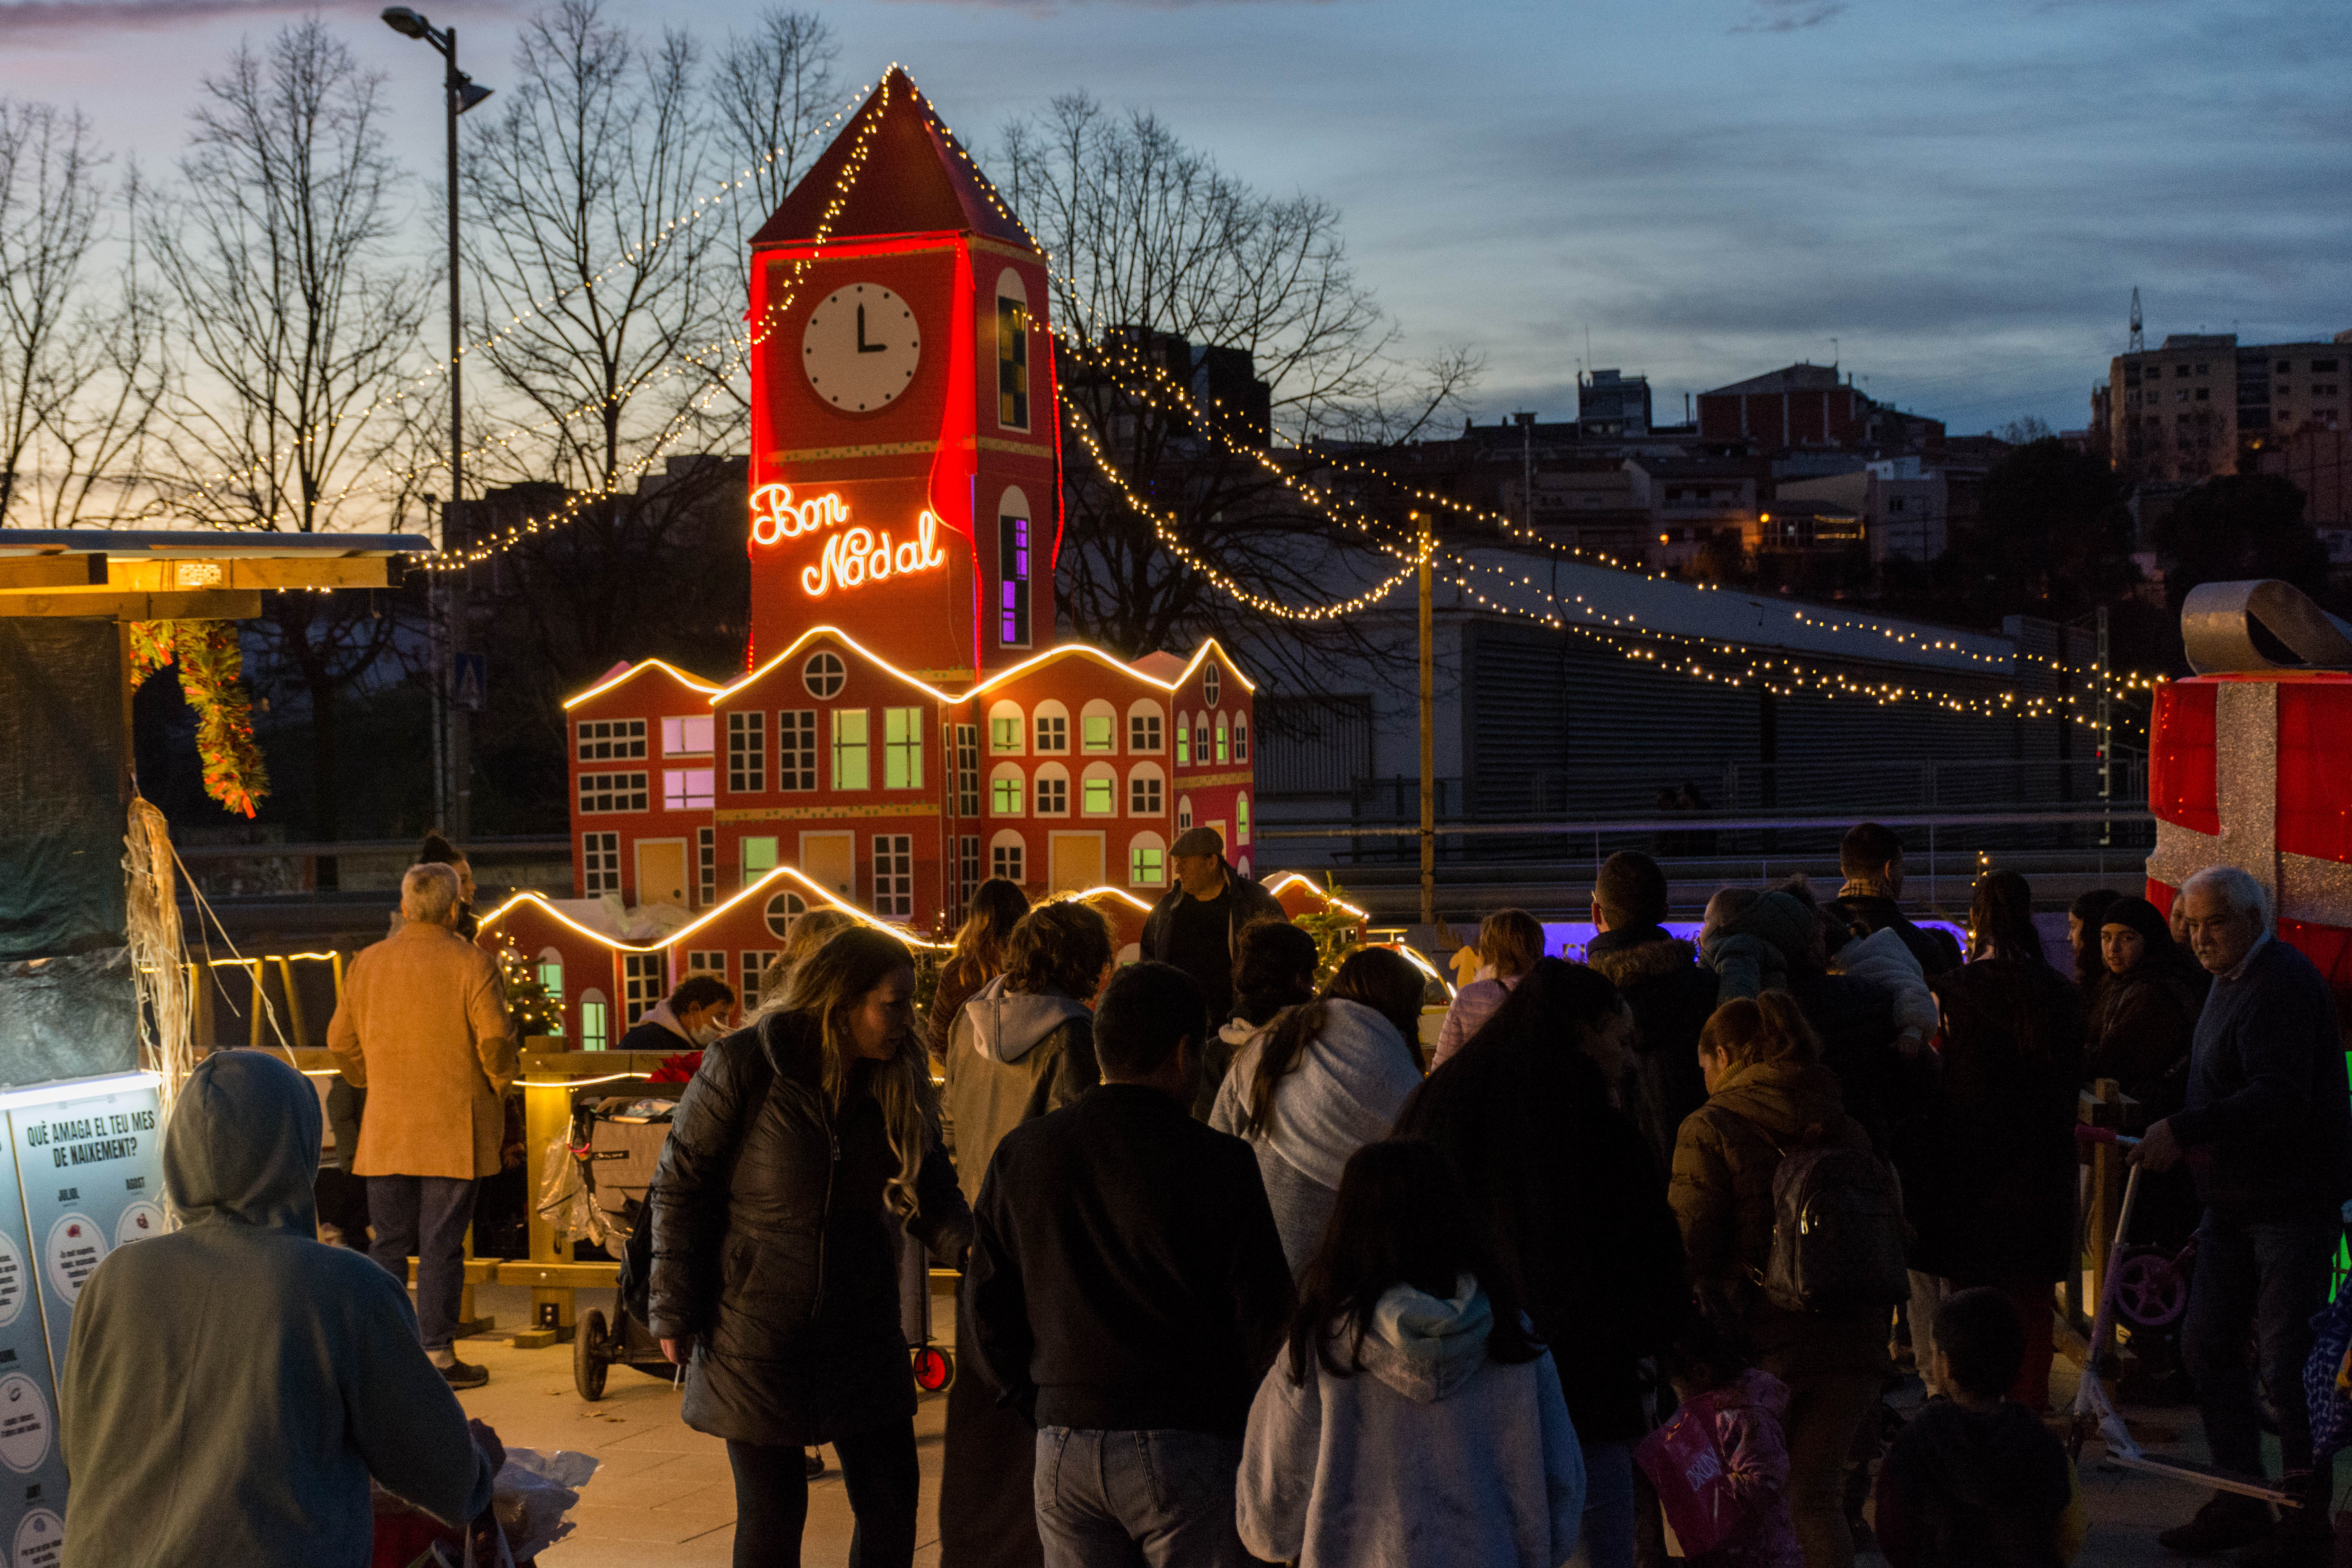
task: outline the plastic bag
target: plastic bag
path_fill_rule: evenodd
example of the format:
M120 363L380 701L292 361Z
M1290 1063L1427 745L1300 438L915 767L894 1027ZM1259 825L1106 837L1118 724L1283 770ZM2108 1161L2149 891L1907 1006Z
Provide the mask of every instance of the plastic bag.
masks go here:
M605 1215L594 1202L582 1175L578 1158L572 1152L568 1129L553 1137L543 1152L541 1191L546 1195L538 1205L538 1213L550 1222L559 1255L569 1257L569 1245L574 1237L584 1237L601 1247L608 1246L614 1233Z
M601 1462L594 1457L572 1451L508 1447L505 1463L495 1479L492 1506L506 1541L517 1562L527 1562L572 1532L575 1527L566 1517Z
M1685 1407L1639 1444L1634 1457L1649 1479L1685 1556L1697 1556L1716 1550L1748 1522L1748 1511L1733 1489L1706 1405Z

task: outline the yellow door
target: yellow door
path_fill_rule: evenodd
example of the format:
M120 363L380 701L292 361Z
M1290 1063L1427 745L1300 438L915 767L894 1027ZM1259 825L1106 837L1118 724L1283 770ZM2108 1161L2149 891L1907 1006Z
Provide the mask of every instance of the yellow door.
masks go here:
M1104 837L1100 832L1087 833L1052 833L1049 847L1052 892L1080 891L1104 884Z
M845 832L811 832L801 835L801 870L810 879L845 900L855 902L855 835Z
M639 904L667 904L681 909L688 908L688 865L687 847L684 840L640 841L636 846L637 900Z

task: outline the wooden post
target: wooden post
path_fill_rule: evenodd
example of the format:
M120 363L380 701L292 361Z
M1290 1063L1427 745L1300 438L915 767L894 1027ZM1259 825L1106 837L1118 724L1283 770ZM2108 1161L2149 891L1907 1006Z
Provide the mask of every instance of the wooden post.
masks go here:
M1431 560L1433 543L1429 519L1417 512L1411 515L1418 526L1418 552L1416 564L1420 727L1420 920L1424 926L1435 924L1434 872L1433 672L1433 647Z
M2086 1298L2072 1303L2073 1312L2087 1331L2115 1261L2111 1255L2115 1226L2119 1216L2126 1164L2116 1143L2099 1142L2091 1145L2088 1198L2083 1206L2085 1249L2089 1263ZM2078 1097L2078 1120L2090 1126L2120 1129L2124 1100L2116 1079L2098 1079ZM2079 1269L2068 1281L2078 1290Z

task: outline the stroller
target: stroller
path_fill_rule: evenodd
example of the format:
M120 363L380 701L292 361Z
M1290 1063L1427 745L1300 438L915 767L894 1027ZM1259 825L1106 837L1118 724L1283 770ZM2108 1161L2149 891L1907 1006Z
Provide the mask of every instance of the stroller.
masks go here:
M586 1203L589 1233L619 1256L620 1268L611 1317L599 1309L583 1313L576 1326L573 1342L573 1374L576 1392L590 1402L603 1398L609 1368L619 1363L668 1381L677 1374L646 1324L651 1237L646 1197L682 1084L649 1083L635 1096L580 1096L575 1102L567 1150L576 1171L581 1191L564 1201Z

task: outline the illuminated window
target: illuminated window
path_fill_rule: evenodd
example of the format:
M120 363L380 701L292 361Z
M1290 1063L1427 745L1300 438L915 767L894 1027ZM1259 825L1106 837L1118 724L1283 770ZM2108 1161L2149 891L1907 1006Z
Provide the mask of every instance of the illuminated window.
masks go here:
M1019 277L1008 268L1000 279L996 310L996 344L1000 426L1017 429L1028 429L1028 362L1029 312Z
M760 711L729 713L728 717L728 766L730 793L757 793L765 789L764 714Z
M1017 834L1002 834L991 845L991 876L1019 883L1024 882L1024 845Z
M1031 523L1024 500L1015 509L1013 504L1019 496L1018 490L1008 490L999 514L999 576L998 630L1000 647L1023 647L1029 646L1030 602L1032 566Z
M990 748L992 754L1020 754L1024 749L1024 722L1023 710L1017 703L1007 700L992 705L989 719Z
M559 949L549 947L541 951L537 967L540 983L551 1000L560 1003L563 997L564 977L564 961Z
M624 1004L622 1023L626 1026L634 1026L643 1016L664 994L662 953L623 953Z
M845 667L838 655L829 651L819 651L804 662L803 673L803 684L811 695L821 700L829 700L839 693L845 682Z
M1234 718L1232 733L1234 760L1237 762L1247 762L1249 758L1249 722L1246 715L1237 714Z
M640 719L615 721L581 721L578 725L577 758L581 761L634 760L646 757L646 721Z
M1001 816L1017 816L1023 815L1026 779L1018 764L998 764L991 778L991 815Z
M1223 763L1229 760L1229 729L1225 716L1220 713L1217 717L1214 728L1214 754L1216 762Z
M1081 810L1087 816L1114 816L1118 809L1118 778L1111 764L1098 763L1089 766L1081 781Z
M873 843L874 912L886 918L909 919L913 912L911 835L876 835Z
M620 892L622 889L617 832L598 832L583 834L583 861L582 893L583 897L595 898L606 892Z
M1147 766L1136 768L1129 781L1129 814L1133 816L1157 817L1163 815L1163 783L1156 767Z
M713 804L714 770L708 768L695 769L666 769L663 773L664 810L709 809Z
M592 989L583 993L580 1007L581 1024L581 1049L600 1051L607 1049L609 1039L608 1004L600 991Z
M1049 764L1040 770L1034 783L1034 809L1038 816L1067 816L1069 812L1069 781L1066 772L1055 765Z
M797 892L784 892L772 896L765 907L764 921L772 934L781 939L788 938L793 925L807 911L805 900Z
M1236 845L1248 845L1251 840L1251 818L1249 800L1245 793L1236 797L1235 839Z
M924 718L921 707L885 708L885 731L884 742L885 789L919 789L923 784Z
M772 837L749 837L740 841L740 858L744 885L748 886L776 868L779 851L778 839Z
M957 806L960 816L977 816L980 812L980 799L978 726L959 723L954 729L957 774Z
M709 754L713 749L714 719L711 714L679 717L665 717L661 721L663 751L665 755L691 754Z
M584 814L641 812L648 809L647 774L644 772L626 773L583 773L579 775L579 810Z
M1129 711L1129 751L1133 753L1156 754L1162 750L1162 718L1156 705L1139 702Z
M1180 766L1189 764L1192 759L1191 731L1189 724L1189 717L1179 715L1175 734L1176 748L1175 760Z
M868 713L863 709L835 710L832 715L832 788L837 791L861 791L871 787L868 757Z
M1097 700L1087 703L1082 710L1080 744L1082 751L1092 753L1108 753L1117 750L1117 713L1110 703Z
M813 710L787 710L779 711L779 763L778 787L784 791L814 791L817 786L818 766L817 711Z
M1165 847L1157 833L1138 834L1130 843L1130 884L1138 886L1163 886L1166 879Z

